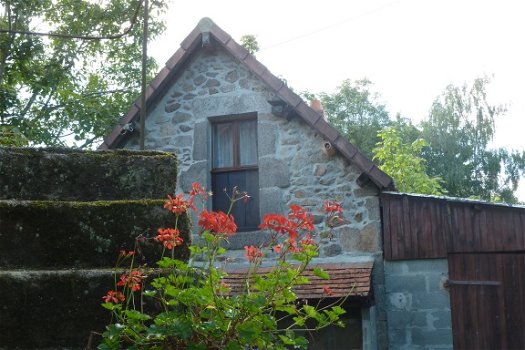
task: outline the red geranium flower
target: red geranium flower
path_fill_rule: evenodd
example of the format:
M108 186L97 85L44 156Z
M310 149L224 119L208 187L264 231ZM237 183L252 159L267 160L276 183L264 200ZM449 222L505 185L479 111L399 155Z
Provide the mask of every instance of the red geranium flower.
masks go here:
M142 279L143 277L141 272L136 270L133 270L129 276L126 274L122 274L118 283L117 282L117 286L126 286L132 291L137 291L141 289L141 285Z
M103 300L107 303L119 303L125 301L125 296L120 292L116 292L112 290L108 291L107 295L103 297Z
M183 240L180 236L180 231L177 229L170 228L162 229L164 228L159 228L158 230L158 234L155 238L156 241L162 242L165 247L169 249L172 249L177 246L182 245L183 241Z
M296 222L298 227L309 231L313 231L314 230L313 221L313 217L312 215L308 215L307 210L302 207L298 205L291 205L290 208L291 211L288 215L290 219L295 221Z
M308 245L315 246L316 244L316 242L310 234L308 234L310 233L306 234L304 238L300 241L301 245L304 246Z
M183 214L190 208L194 209L193 204L188 201L184 200L183 194L179 194L172 198L169 194L168 196L169 200L165 203L164 208L168 209L168 210L177 215L181 215Z
M340 213L338 214L343 214L343 210L340 203L333 201L334 202L326 201L325 201L323 205L324 210L326 213L333 214Z
M221 211L216 212L212 211L209 212L205 210L200 213L200 218L198 223L203 229L215 234L222 234L231 235L236 234L237 226L232 215L229 215Z
M245 255L249 262L253 262L263 257L263 255L262 251L258 248L252 245L250 246L245 246L244 248L246 252Z
M297 228L297 223L290 220L284 216L279 214L267 214L263 219L263 223L259 225L259 228L268 230L273 231L280 234L288 234L291 238L295 239L298 237Z
M326 286L324 286L323 289L323 293L327 295L327 296L331 296L333 295L333 291L330 287Z
M208 195L205 188L202 186L197 182L193 182L192 185L192 189L190 192L190 201L193 201L193 197L198 196L200 196L204 201L208 199Z

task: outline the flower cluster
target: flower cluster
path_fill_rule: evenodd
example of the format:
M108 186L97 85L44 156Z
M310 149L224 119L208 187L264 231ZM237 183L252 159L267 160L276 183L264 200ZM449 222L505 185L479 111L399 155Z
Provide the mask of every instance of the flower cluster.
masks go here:
M248 261L252 263L260 261L261 258L262 260L263 254L263 253L260 248L254 247L256 246L250 245L252 246L245 246L244 248L246 252L245 251L245 256L248 260Z
M211 211L203 210L200 214L198 224L202 229L214 234L223 234L229 236L235 234L237 230L237 226L232 215L227 214L221 211Z
M108 291L107 295L103 297L104 302L108 303L112 303L116 304L125 301L125 297L122 292L118 291L117 291L112 290Z
M117 282L117 286L128 287L132 292L141 290L141 286L143 277L142 272L141 272L137 270L133 270L129 275L127 274L122 274L118 283Z
M179 194L174 197L169 196L168 194L168 199L169 199L164 206L164 208L168 209L168 210L177 215L182 215L187 212L188 208L193 208L193 206L191 202L184 199L183 194Z
M177 229L170 228L162 229L164 228L159 228L157 232L159 234L155 237L155 241L162 242L164 246L168 249L173 249L174 247L182 245L183 241L183 240L180 236L180 231Z
M284 246L292 253L300 251L301 247L298 246L297 241L300 236L299 232L302 230L306 231L305 238L299 242L303 247L306 245L316 245L310 233L314 230L313 220L313 216L307 213L307 212L303 207L296 205L290 205L290 213L286 216L279 214L268 214L263 219L263 223L258 227L261 229L268 230L281 235L287 235L284 244L280 243L274 246L273 250L278 253L281 253Z

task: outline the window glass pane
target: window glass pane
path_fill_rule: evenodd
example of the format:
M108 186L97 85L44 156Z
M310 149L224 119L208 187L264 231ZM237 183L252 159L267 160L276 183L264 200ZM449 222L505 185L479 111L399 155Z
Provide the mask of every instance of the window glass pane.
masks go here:
M213 168L228 167L233 167L233 129L230 124L224 123L215 124L214 130L213 158Z
M244 121L239 124L240 142L240 166L249 165L257 165L257 120L251 120L249 121Z

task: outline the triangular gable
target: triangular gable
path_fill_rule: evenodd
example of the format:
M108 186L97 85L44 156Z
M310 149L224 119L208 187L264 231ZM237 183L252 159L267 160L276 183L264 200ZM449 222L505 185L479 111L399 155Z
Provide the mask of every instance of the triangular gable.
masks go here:
M396 190L393 181L387 174L382 171L324 119L321 114L311 108L280 79L275 76L261 63L243 47L233 40L230 35L220 28L210 18L203 18L190 34L183 40L180 47L166 63L166 65L151 82L146 91L146 105L148 106L164 91L164 87L177 76L178 72L188 60L190 56L203 46L203 41L209 40L210 35L224 49L269 87L282 101L287 107L287 114L300 118L331 143L340 154L362 171L359 181L364 184L370 180L382 190ZM123 128L126 124L139 120L140 104L140 95L128 111L105 139L98 149L102 150L116 148L123 138Z

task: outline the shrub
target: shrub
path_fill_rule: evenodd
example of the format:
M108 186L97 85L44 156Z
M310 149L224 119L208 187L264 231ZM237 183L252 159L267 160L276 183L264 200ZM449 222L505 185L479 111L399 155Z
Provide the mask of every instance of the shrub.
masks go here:
M309 283L308 279L301 274L317 254L316 233L312 216L303 207L292 205L288 215L273 214L265 216L260 228L271 232L271 239L262 246L245 246L245 254L249 267L242 279L242 291L234 291L225 282L226 272L216 267L217 258L226 252L222 246L237 230L234 218L228 213L204 210L208 195L202 186L195 183L188 199L180 195L169 197L164 207L175 215L174 228L159 228L156 235L151 237L140 236L136 239L135 250L129 252L121 251L117 263L114 288L106 293L102 306L112 312L113 322L106 327L99 349L267 349L307 348L308 340L301 335L304 331L320 329L332 324L344 327L339 317L345 311L340 307L341 299L325 307L311 305L298 299L294 291L295 286ZM187 263L173 258L174 249L181 244L179 219L190 210L196 210L196 200L202 203L198 223L204 244L190 247L191 257ZM136 257L144 240L153 240L163 245L164 251L156 269L136 265ZM326 226L330 229L334 221L341 220L342 209L338 203L325 202L324 209L327 214ZM234 189L231 199L230 211L236 201L250 199L246 193L240 193ZM274 266L263 274L259 269L268 255L273 256ZM329 278L325 271L315 267L314 273L321 278ZM332 290L327 286L324 290L328 297ZM121 266L130 264L124 271Z

